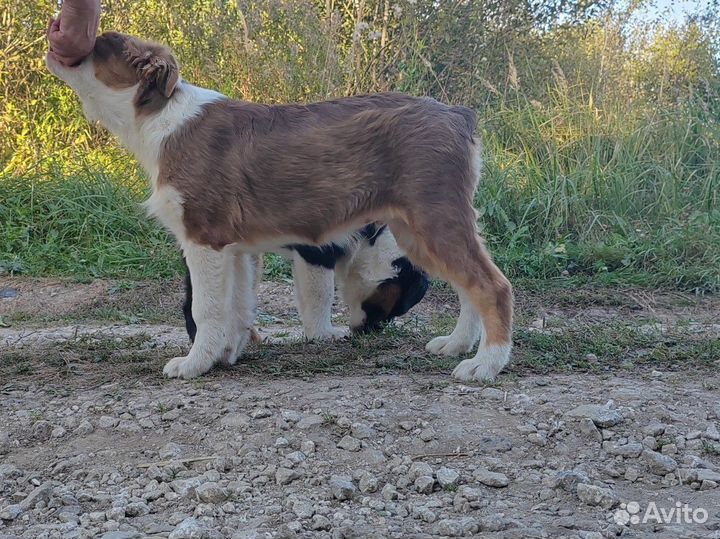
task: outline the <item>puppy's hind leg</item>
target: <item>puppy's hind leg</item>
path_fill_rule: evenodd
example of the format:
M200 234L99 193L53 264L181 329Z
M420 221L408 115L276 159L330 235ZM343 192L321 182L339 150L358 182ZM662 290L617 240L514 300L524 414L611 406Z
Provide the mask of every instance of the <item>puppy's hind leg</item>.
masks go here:
M304 260L300 254L293 252L293 273L296 302L303 326L305 336L309 339L340 339L346 336L347 332L340 328L333 327L331 318L333 301L335 293L334 282L334 270L317 265L310 264Z
M442 353L459 353L481 334L480 344L474 357L462 361L453 371L454 376L462 380L492 380L509 361L512 346L511 333L513 310L512 289L509 282L492 261L475 229L474 212L468 203L467 210L445 215L436 215L434 220L428 220L423 216L413 221L413 226L393 221L389 224L399 243L414 263L450 282L460 295L461 316L452 335L428 342L428 349ZM463 208L459 203L452 206Z
M232 269L234 258L229 248L217 251L205 246L189 243L182 247L190 273L193 292L192 316L197 327L197 332L191 349L187 356L174 358L165 365L163 372L167 377L193 378L209 371L216 362L226 360L237 351L234 327L227 322L226 304L230 290Z

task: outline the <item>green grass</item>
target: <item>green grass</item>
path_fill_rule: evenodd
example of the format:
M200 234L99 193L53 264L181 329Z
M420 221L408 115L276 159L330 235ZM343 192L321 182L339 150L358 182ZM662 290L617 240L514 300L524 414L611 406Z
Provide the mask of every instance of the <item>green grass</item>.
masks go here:
M180 257L169 236L146 217L140 205L142 194L131 190L123 182L99 172L87 171L83 175L72 176L52 175L44 177L18 177L7 176L0 178L0 264L7 272L32 275L57 275L83 279L98 277L143 278L169 277L178 274L180 266Z
M544 215L530 212L540 198L550 194L536 190L512 197L507 193L517 188L498 176L490 154L487 174L477 198L491 252L498 263L511 279L527 286L570 285L590 283L605 285L629 284L639 286L720 292L720 210L688 207L678 210L676 215L645 215L643 229L630 226L599 227L591 233L585 231L585 225L564 224L561 238L551 242L543 224ZM0 177L0 273L69 277L82 281L94 278L139 279L167 279L181 275L180 255L171 238L144 214L141 204L145 192L127 187L124 179L88 170L83 175L38 177ZM274 280L290 278L290 264L280 256L268 255L265 261L265 277ZM526 208L526 215L519 224L504 215ZM619 223L621 219L609 209L604 211ZM630 210L624 209L622 219L628 219ZM506 182L501 190L497 184Z

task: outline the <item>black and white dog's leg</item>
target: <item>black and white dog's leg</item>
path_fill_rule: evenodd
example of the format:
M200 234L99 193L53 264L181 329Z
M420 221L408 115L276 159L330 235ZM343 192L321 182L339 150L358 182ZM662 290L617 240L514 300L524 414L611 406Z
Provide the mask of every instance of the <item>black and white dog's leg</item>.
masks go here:
M192 314L197 330L194 342L187 356L173 358L164 366L163 373L169 377L192 378L209 371L218 361L226 361L237 352L237 324L229 319L228 303L232 290L235 255L229 246L219 252L209 247L188 242L183 247L186 262L189 269L193 291Z
M298 309L302 322L305 336L310 339L339 339L347 336L347 331L340 328L333 327L331 319L333 301L335 293L334 284L334 270L318 265L308 263L296 250L293 254L293 271L295 295Z
M426 350L432 353L453 356L465 354L472 350L479 338L482 330L482 325L479 315L473 306L466 294L461 290L457 289L460 302L460 314L453 332L448 336L440 336L433 339L426 344Z

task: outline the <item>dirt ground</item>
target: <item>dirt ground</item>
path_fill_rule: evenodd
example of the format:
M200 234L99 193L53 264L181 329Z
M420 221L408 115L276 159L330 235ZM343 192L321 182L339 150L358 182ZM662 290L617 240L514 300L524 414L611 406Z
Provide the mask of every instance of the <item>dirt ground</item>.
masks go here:
M449 291L437 287L413 313L380 335L329 343L302 341L289 283L263 283L258 324L267 342L251 346L235 368L219 368L196 381L163 380L162 364L188 346L179 309L182 299L181 283L103 281L81 284L56 280L0 277L0 502L0 538L186 539L405 537L578 538L625 537L720 538L720 315L720 299L675 293L560 287L547 291L519 290L513 365L492 384L461 384L448 376L458 358L434 358L423 351L426 340L451 328L458 306ZM338 306L338 325L344 322L344 311Z

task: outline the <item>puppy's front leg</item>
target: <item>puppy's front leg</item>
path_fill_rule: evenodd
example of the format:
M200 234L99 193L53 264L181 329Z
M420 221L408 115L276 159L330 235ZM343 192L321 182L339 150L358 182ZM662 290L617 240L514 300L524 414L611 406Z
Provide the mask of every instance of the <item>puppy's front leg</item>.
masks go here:
M249 340L261 341L260 335L253 328L256 315L257 295L257 288L262 272L262 263L255 256L239 251L227 255L232 259L228 265L230 273L229 277L231 292L226 295L226 324L228 328L229 342L234 345L234 352L225 359L233 366L236 362L238 357L247 344Z
M192 316L197 326L197 332L192 348L187 356L174 358L167 363L162 371L169 377L192 378L209 371L218 361L227 361L234 357L242 340L239 334L240 324L230 315L235 309L228 309L233 293L234 272L236 268L235 254L229 246L220 251L214 250L209 247L188 243L183 248L190 274L193 292ZM248 283L252 289L252 279Z
M334 286L334 270L308 263L295 251L293 257L293 273L295 289L295 295L305 335L308 339L340 339L347 335L347 331L332 326L331 315L335 291Z

